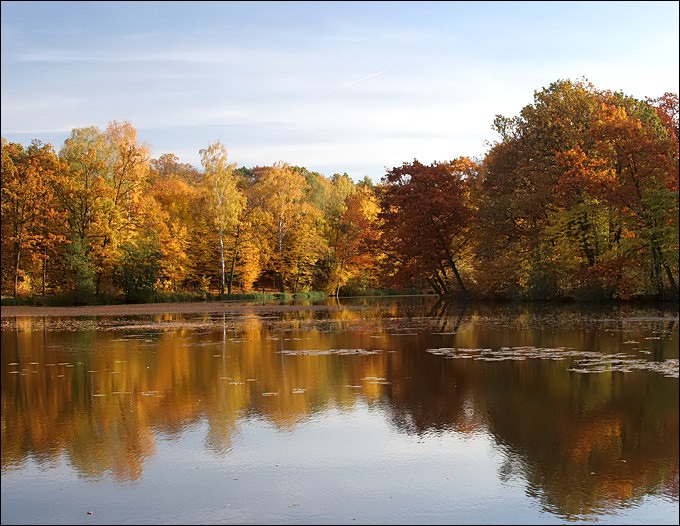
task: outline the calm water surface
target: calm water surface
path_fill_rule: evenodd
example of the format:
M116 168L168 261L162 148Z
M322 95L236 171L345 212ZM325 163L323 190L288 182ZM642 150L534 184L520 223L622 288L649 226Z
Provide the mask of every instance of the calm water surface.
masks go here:
M2 319L2 524L651 524L678 524L678 312L632 307L507 307L440 305L430 296L392 299L333 299L323 308L302 304L281 313L274 305L241 306L232 313L143 315L134 317L10 318Z

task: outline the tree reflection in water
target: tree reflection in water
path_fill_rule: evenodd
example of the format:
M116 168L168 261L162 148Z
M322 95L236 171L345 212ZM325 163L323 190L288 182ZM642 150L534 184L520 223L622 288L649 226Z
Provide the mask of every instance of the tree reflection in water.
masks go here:
M540 501L543 508L565 518L579 518L633 505L649 495L663 495L678 503L678 315L660 317L643 310L627 312L485 307L436 303L431 299L401 299L373 303L361 301L319 309L310 306L279 310L265 306L242 307L239 312L104 318L3 318L2 345L2 474L21 471L29 458L47 469L65 457L79 476L97 481L108 477L124 485L142 479L145 463L158 454L157 438L172 439L203 420L208 424L204 447L219 456L229 456L243 422L258 417L288 432L331 409L350 412L361 403L384 411L397 431L412 436L454 433L463 436L490 435L506 457L498 475L501 479L524 478L528 494ZM583 369L584 356L606 364L593 372ZM616 367L622 361L638 368Z

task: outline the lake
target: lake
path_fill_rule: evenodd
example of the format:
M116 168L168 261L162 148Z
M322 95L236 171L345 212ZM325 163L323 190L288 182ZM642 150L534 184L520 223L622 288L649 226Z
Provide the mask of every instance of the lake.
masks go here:
M104 316L2 317L2 524L678 524L678 385L678 311L636 306L466 305L441 303L429 296L382 298L333 298L321 302L228 304L228 312L174 313Z

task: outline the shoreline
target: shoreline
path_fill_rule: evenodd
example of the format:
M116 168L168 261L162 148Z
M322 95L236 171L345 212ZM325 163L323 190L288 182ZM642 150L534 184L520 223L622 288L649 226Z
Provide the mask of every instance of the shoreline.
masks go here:
M258 313L269 312L279 313L297 311L328 311L340 308L347 309L361 309L361 305L343 302L339 297L334 303L328 302L324 303L306 302L281 303L276 301L248 300L232 300L200 302L169 302L134 304L89 305L73 306L41 306L9 305L0 307L0 319L28 317L108 317L171 314L218 314L241 315L245 313ZM676 304L662 305L660 317L665 320L669 314L670 319L678 319L678 309ZM642 302L614 302L606 305L613 306L652 307L659 308L658 305ZM502 302L498 305L536 305L531 302ZM554 305L573 305L587 309L588 304L558 302ZM602 308L603 304L597 303L590 306L596 310ZM495 303L481 302L472 304L485 305L495 305Z
M29 317L125 316L152 314L178 314L185 313L190 314L213 313L240 314L246 311L251 312L271 311L280 312L295 310L330 310L336 306L330 305L313 305L265 303L259 302L190 302L135 304L76 306L0 306L0 318Z

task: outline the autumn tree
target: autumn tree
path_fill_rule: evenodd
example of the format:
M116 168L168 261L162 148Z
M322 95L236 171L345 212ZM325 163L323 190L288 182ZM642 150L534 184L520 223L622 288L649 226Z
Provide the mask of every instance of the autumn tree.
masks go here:
M96 292L96 276L100 270L95 259L95 251L105 238L107 229L107 214L112 206L111 194L106 182L108 176L110 152L105 137L98 128L94 127L74 129L64 143L59 152L60 159L68 165L68 175L56 187L60 204L67 213L68 236L70 241L67 259L72 272L73 288L78 301Z
M484 184L479 200L479 223L482 227L479 251L480 267L488 271L480 278L490 293L514 296L524 294L537 298L553 297L559 294L561 276L556 266L551 263L557 256L554 241L547 232L554 220L554 216L565 196L557 194L558 184L564 168L558 156L583 146L583 133L588 127L593 115L597 114L600 103L593 95L593 86L568 82L555 82L548 88L535 93L535 104L526 106L518 117L508 118L497 116L493 127L502 139L489 150L484 162ZM573 210L571 217L559 219L570 224L569 230L576 239L569 240L563 245L570 249L578 247L587 256L593 249L592 238L596 229L593 222L594 213L580 197L572 196L575 201L582 201L583 207ZM562 227L558 234L568 231Z
M608 100L603 107L602 115L594 129L598 137L597 147L601 157L607 163L614 182L614 189L609 202L620 211L622 222L621 227L626 242L624 255L628 270L631 263L637 265L644 280L638 294L649 293L663 300L667 290L677 298L678 252L678 148L677 125L677 97L665 96L657 106L615 93L608 95Z
M668 139L667 143L669 148L667 152L668 160L666 175L662 180L663 187L672 198L667 217L670 221L667 225L661 237L666 245L662 249L665 254L662 265L666 272L672 296L678 298L678 281L675 277L679 275L677 254L679 250L677 217L678 213L678 202L677 198L679 190L678 177L680 170L679 154L680 144L680 107L678 94L667 92L655 99L647 99L648 104L655 109L662 124L666 130Z
M329 249L326 255L319 263L318 286L322 289L332 294L336 294L341 284L343 269L342 256L339 252L341 231L341 222L342 216L347 209L346 202L347 197L355 191L355 185L346 173L341 175L336 173L330 179L322 177L318 179L323 183L319 185L323 191L317 201L317 205L323 214L323 235L327 242Z
M165 153L150 161L150 174L154 182L162 183L162 181L169 179L176 179L181 180L193 186L198 186L203 178L202 172L189 163L183 163L177 155L170 153Z
M228 235L234 239L232 255L232 260L228 292L231 293L235 263L237 255L237 245L239 230L239 216L244 207L244 197L237 186L237 179L233 172L237 165L228 161L226 148L218 141L205 148L200 150L201 162L204 169L204 184L207 192L210 213L218 234L220 266L220 295L225 294L226 278L226 257L225 237Z
M324 177L325 185L325 193L320 205L324 217L323 228L323 235L329 245L326 256L319 261L319 289L333 295L339 295L341 288L347 285L354 290L377 286L377 261L379 257L372 243L376 241L379 235L376 228L379 209L374 187L370 179L356 184L346 173L340 174L336 173L328 179Z
M271 166L256 169L256 181L252 187L253 203L259 213L260 239L268 257L263 262L263 268L274 276L279 291L284 292L287 288L292 291L308 288L311 284L316 263L322 257L326 247L325 241L320 234L322 216L318 208L309 201L309 184L303 172L282 161Z
M379 288L381 283L380 274L380 266L382 262L382 254L375 249L379 244L380 238L380 225L378 219L380 208L374 187L371 183L361 182L345 198L344 210L340 218L337 233L332 240L333 259L328 290L338 296L342 287L346 286L356 291L365 290L369 288Z
M200 238L198 226L202 210L200 184L202 177L200 171L188 164L179 162L179 158L172 154L165 154L150 161L150 194L158 208L150 216L155 217L161 255L158 287L163 290L175 292L196 288L191 276L196 275L195 263L199 260L192 251L196 239Z
M391 169L382 179L382 188L380 194L380 214L383 244L388 271L396 283L411 283L420 278L425 279L433 290L443 296L459 295L466 298L469 294L459 267L467 257L470 224L472 219L472 210L469 203L468 190L469 180L475 178L479 166L469 158L459 158L451 162L424 165L416 160Z
M54 184L63 175L64 169L51 144L44 144L35 139L27 149L17 143L8 143L2 138L2 248L3 290L8 289L7 283L11 282L12 295L16 298L22 285L26 293L37 292L39 283L41 294L46 295L48 279L48 261L57 260L65 240L63 229L64 215L55 203Z
M120 252L123 245L130 246L149 243L148 230L141 228L147 208L143 203L147 200L147 192L149 188L150 150L148 146L138 141L136 129L128 122L111 121L104 132L109 149L109 170L105 171L107 184L111 196L112 204L107 216L106 231L99 250L100 255L98 259L102 272L98 274L97 293L101 289L101 277L112 274L120 259L124 254Z
M149 150L147 146L138 142L136 130L128 123L112 121L103 132L96 127L74 129L60 150L59 157L68 165L68 176L57 185L57 191L61 204L66 211L70 243L69 262L73 271L75 290L78 296L105 293L115 293L113 278L114 270L122 257L121 246L139 234L137 227L140 217L139 201L148 189Z
M478 254L481 268L486 269L480 279L490 293L537 298L566 296L607 298L662 293L661 269L666 267L670 286L677 282L665 252L678 254L673 247L674 221L670 218L677 207L677 159L677 141L650 105L619 93L598 90L588 82L557 81L534 95L534 104L526 106L515 118L497 117L494 126L501 138L490 150L485 159L482 191L479 198L478 224L483 225Z

